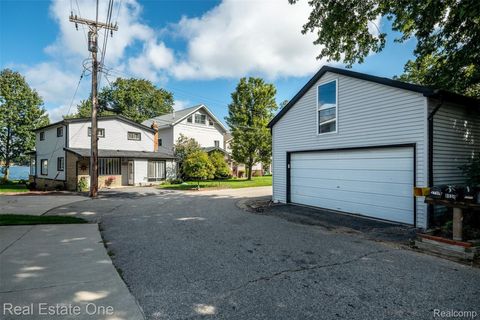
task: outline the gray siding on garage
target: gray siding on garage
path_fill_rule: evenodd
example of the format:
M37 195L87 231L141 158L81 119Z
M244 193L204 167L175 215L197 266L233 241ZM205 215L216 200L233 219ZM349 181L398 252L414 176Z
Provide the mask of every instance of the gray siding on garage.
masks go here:
M322 135L317 135L316 96L317 85L312 86L303 96L272 128L273 138L273 201L286 202L286 155L287 151L374 146L413 143L417 143L416 184L420 186L427 186L427 161L428 157L427 136L427 105L426 98L421 94L372 82L327 72L317 83L338 79L338 133ZM426 227L426 208L421 197L417 202L417 226Z
M447 103L443 103L434 116L433 121L433 182L435 185L444 184L460 184L465 183L465 178L459 167L464 164L475 155L480 152L480 113L467 107L454 105ZM429 101L429 109L432 110L438 105L439 101Z

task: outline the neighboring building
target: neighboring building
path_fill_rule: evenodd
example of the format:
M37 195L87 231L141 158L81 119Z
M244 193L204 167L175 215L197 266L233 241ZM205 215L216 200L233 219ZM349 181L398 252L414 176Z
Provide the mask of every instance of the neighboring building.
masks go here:
M195 139L200 145L205 152L209 153L215 151L221 152L225 154L225 158L233 174L236 175L236 166L231 156L231 152L225 149L225 138L229 136L228 130L204 104L184 109L150 119L143 122L143 125L150 126L155 122L159 128L159 136L158 144L160 149L171 152L180 135Z
M210 147L223 148L224 144L224 136L227 132L227 129L205 105L198 105L193 107L184 109L168 114L163 115L144 121L143 125L150 127L155 122L158 126L158 142L159 150L164 150L168 152L172 152L175 144L181 135L194 139L204 148Z
M168 178L176 178L176 166L173 154L157 147L158 133L155 128L144 126L122 116L107 116L98 118L98 151L99 188L129 185L147 185L160 182ZM91 123L90 118L78 118L76 119L66 119L35 130L36 136L36 151L32 153L31 178L39 189L65 188L69 190L76 190L79 179L84 178L89 182L90 137Z
M237 177L244 177L247 175L246 168L245 164L236 162L232 159L229 163L229 165L233 175ZM264 169L262 163L255 163L252 167L252 176L262 176L265 174L271 174L271 167ZM232 151L231 144L233 140L232 134L228 133L224 136L224 148L230 156Z
M423 228L427 228L433 210L424 203L424 198L414 198L413 193L414 186L430 186L438 184L465 182L459 167L480 151L480 104L478 100L447 92L393 80L330 67L322 67L313 77L275 117L270 123L273 141L273 201L300 204L358 214L408 224Z

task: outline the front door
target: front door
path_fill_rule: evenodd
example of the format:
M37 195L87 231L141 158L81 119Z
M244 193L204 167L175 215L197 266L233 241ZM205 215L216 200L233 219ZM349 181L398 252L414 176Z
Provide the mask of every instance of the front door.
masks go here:
M129 185L133 185L134 183L134 161L128 161L128 183Z

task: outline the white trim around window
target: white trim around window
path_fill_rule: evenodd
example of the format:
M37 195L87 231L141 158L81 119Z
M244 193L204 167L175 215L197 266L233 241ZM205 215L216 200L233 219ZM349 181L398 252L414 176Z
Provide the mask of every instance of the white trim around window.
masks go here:
M138 132L128 131L127 135L127 139L130 140L137 141L141 141L141 132Z
M325 135L338 133L338 79L333 79L335 80L330 80L319 83L316 87L316 127L317 135ZM321 110L325 110L333 108L332 106L324 107L320 107L319 104L319 88L324 85L328 84L334 82L335 84L335 118L323 122L324 125L330 123L335 122L335 130L333 131L326 132L320 133L320 131L319 114Z

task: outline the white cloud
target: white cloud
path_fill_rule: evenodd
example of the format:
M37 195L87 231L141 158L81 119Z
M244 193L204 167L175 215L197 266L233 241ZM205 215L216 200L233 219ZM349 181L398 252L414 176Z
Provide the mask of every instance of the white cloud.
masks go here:
M30 86L36 89L42 98L50 103L56 103L54 104L70 102L72 98L80 77L80 70L76 75L72 70L71 72L63 70L61 65L51 62L45 62L29 67L20 67L24 74Z
M321 48L312 44L315 38L313 34L301 35L302 25L306 22L311 9L305 0L291 6L287 1L247 1L225 0L220 4L199 18L182 18L175 28L188 42L188 50L186 58L178 63L173 69L173 74L180 79L187 78L203 78L238 77L250 74L256 74L272 78L287 76L302 76L313 73L319 65L326 61L315 60Z
M176 100L174 101L174 105L173 107L176 111L184 109L190 107L191 105L190 101L186 100Z
M95 13L96 11L95 0L79 0L77 9L76 2L61 0L54 0L50 8L50 13L54 20L56 20L60 29L59 35L54 43L46 48L47 53L65 55L71 54L83 57L88 53L86 35L88 32L88 28L79 24L77 32L74 24L68 20L72 9L74 14L87 19L95 20ZM154 31L148 26L140 22L142 7L134 0L125 0L117 3L114 7L112 17L112 23L118 22L119 30L113 33L113 37L109 37L107 50L106 61L112 64L116 63L125 55L125 49L136 41L145 41L154 37ZM99 21L105 21L106 17L108 1L100 1L99 6ZM103 30L99 35L98 43L101 49L104 37ZM73 7L69 7L72 2Z
M155 82L159 80L161 70L164 70L172 66L174 62L174 55L172 50L166 47L163 42L158 42L151 40L145 44L142 52L137 56L128 60L128 69L133 75L145 78Z
M64 115L71 114L75 112L77 110L73 107L71 108L75 110L70 110L70 105L64 105L48 110L47 111L51 122L56 122L62 120Z

